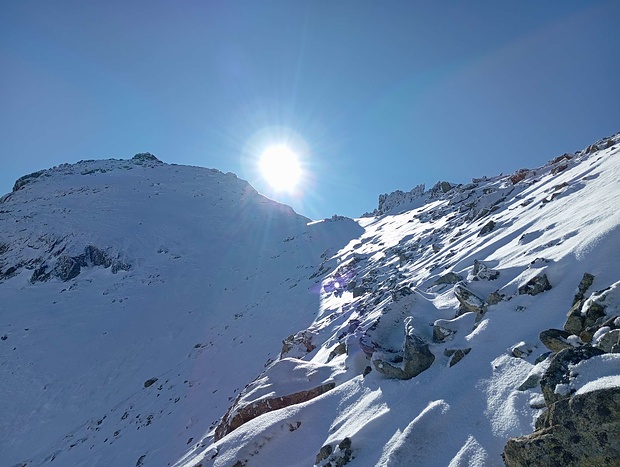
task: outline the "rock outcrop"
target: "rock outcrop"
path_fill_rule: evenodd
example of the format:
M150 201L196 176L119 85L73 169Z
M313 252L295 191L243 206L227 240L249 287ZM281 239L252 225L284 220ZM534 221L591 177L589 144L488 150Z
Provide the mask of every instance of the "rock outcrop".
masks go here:
M131 265L127 262L113 256L106 251L92 245L88 245L81 254L75 256L61 255L55 260L55 265L53 258L51 260L53 267L50 267L47 262L44 262L36 268L31 276L30 281L32 283L47 281L55 277L65 282L75 278L81 273L81 269L87 267L96 267L111 268L111 272L115 274L122 270L127 271L131 270Z
M549 366L541 379L540 383L545 402L548 407L559 400L567 398L569 394L564 394L555 391L558 384L568 384L570 375L569 366L605 353L601 350L587 345L575 348L568 348L561 351L553 357Z
M425 184L420 184L408 192L404 192L400 190L397 190L389 194L383 194L379 196L378 207L371 213L365 213L362 217L379 216L384 214L399 206L410 203L417 199L421 198L425 192Z
M536 430L532 434L508 440L503 453L504 461L508 467L525 466L606 466L617 465L620 458L620 387L612 382L581 385L577 391L571 382L580 376L582 363L594 358L601 359L608 353L620 352L620 319L615 316L609 317L604 313L607 305L614 302L617 283L601 292L597 292L587 299L585 294L595 279L591 274L585 273L580 283L563 330L550 329L540 333L540 341L555 354L540 379L534 372L518 389L522 391L533 388L539 381L546 409L536 421Z
M266 413L311 400L333 389L336 385L332 378L330 366L311 364L295 358L283 358L271 364L262 374L249 384L243 390L236 398L218 425L215 430L215 439L218 440L247 422ZM287 385L279 388L278 383L283 374L287 374Z
M546 275L547 274L540 274L531 279L524 285L518 288L518 294L528 294L534 296L546 291L550 290L552 287Z
M429 349L428 344L420 337L416 335L410 319L405 320L405 336L403 350L402 366L396 366L388 362L378 359L373 360L373 364L378 372L389 378L402 379L404 380L413 378L430 367L435 359L435 357Z
M457 284L454 288L454 293L461 306L461 309L459 315L469 312L476 312L479 320L486 312L486 307L483 300L462 284Z
M224 417L222 421L215 430L215 441L220 439L240 426L257 417L263 414L286 407L313 399L336 387L334 382L329 382L309 390L300 391L292 394L270 398L263 399L256 401L251 404L239 407L234 404Z
M559 352L565 349L573 347L567 340L571 335L570 333L562 330L553 329L549 329L541 332L539 336L541 342L550 350L554 352Z
M537 430L528 436L509 439L503 454L505 464L509 467L536 466L545 467L604 467L617 465L620 458L620 387L612 387L576 395L553 404Z

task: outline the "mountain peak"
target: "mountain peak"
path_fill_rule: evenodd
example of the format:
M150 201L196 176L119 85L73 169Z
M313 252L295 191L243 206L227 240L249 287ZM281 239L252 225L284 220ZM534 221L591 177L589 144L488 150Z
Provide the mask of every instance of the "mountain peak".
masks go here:
M541 436L550 433L573 456L571 439L580 436L579 449L616 455L598 427L618 427L603 408L617 401L620 327L619 226L620 134L573 153L560 155L541 167L475 179L466 184L439 183L381 196L373 216L356 219L335 217L315 223L258 193L246 182L217 170L165 164L146 152L129 160L79 161L27 176L0 203L0 341L6 373L0 397L9 402L3 413L0 459L6 465L117 465L162 466L343 465L354 460L358 465L496 465L504 453L507 464L532 463L531 451L540 457L555 455ZM580 423L580 406L599 417L588 427ZM556 421L558 412L571 423Z

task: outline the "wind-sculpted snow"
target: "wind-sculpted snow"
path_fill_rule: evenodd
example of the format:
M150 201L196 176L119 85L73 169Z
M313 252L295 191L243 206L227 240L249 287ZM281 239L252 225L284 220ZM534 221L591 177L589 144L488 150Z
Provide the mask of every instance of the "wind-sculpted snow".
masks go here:
M466 185L443 183L414 195L385 197L394 201L385 212L355 220L338 217L314 223L263 197L234 175L193 167L171 166L150 158L127 161L92 161L43 171L0 202L0 326L3 380L0 397L13 402L3 419L0 452L2 463L34 465L241 466L286 465L428 466L503 465L501 454L508 439L531 433L546 404L539 382L549 380L548 368L578 368L604 389L615 383L615 359L607 356L617 343L616 327L620 211L620 138L617 134L575 154L566 154L537 169L520 169L512 174L479 178ZM571 329L561 346L595 346L597 357L582 363L551 363L552 354L539 339L542 331L564 328L569 311ZM80 258L89 246L131 267L113 272L106 262L84 260L77 275L64 281L60 275L32 281L36 269L55 270L61 257ZM587 379L557 374L568 393L590 391ZM421 372L409 370L422 353L428 357Z

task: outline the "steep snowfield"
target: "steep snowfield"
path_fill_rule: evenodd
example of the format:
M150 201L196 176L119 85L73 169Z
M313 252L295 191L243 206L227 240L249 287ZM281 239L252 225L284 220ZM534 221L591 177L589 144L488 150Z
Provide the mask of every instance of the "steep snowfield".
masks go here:
M0 398L3 402L0 426L0 465L254 466L273 465L353 465L430 466L503 465L500 455L508 437L531 433L543 403L539 386L517 390L532 375L540 374L548 362L538 334L549 327L561 329L584 272L596 277L588 295L620 282L620 186L619 135L586 150L563 157L537 169L473 181L466 185L439 184L431 189L385 196L374 217L313 222L262 196L234 175L206 169L164 164L145 155L129 161L89 161L54 168L24 180L21 187L0 200ZM407 360L403 348L406 327L432 352L430 366L409 380L390 379L379 371L405 372ZM589 384L617 385L617 358L584 361L572 389L587 392ZM544 274L552 288L533 296L527 282ZM610 289L606 314L620 315L618 285Z

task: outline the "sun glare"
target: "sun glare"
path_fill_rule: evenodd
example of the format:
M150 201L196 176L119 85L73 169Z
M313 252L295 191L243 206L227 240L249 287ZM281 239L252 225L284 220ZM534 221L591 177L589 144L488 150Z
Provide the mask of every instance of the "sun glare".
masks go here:
M290 148L285 145L275 145L267 148L260 156L259 165L262 174L265 179L272 188L277 191L286 191L290 192L294 190L298 184L301 178L302 172L298 156Z

